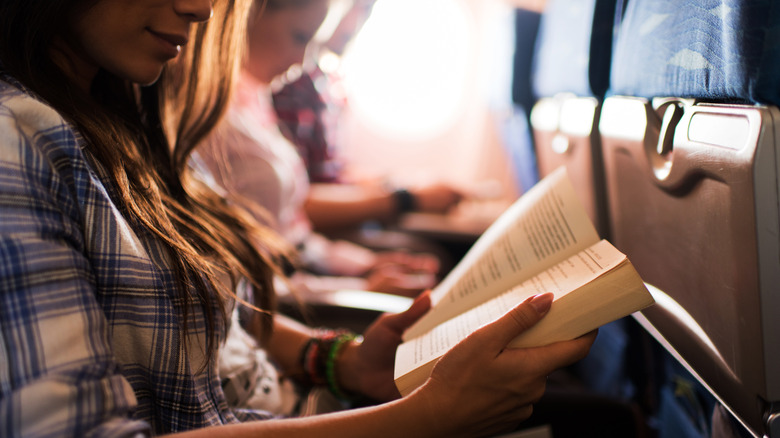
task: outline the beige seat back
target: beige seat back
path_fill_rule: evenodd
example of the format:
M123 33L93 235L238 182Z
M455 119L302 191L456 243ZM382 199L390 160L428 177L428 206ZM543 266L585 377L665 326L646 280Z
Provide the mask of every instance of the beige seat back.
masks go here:
M606 175L612 242L628 255L657 298L657 305L641 313L640 322L754 433L778 435L773 403L780 401L780 200L777 183L780 171L780 110L773 106L710 104L681 99L648 99L614 96L605 99L600 125Z

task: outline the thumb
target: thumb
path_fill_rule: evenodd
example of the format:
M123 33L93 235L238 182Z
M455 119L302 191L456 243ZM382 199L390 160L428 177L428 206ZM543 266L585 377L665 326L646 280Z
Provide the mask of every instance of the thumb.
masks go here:
M397 314L385 315L385 322L389 328L400 333L404 331L426 313L431 308L430 290L426 290L426 291L417 296L409 308L405 311Z
M520 304L509 311L499 319L483 327L473 334L482 337L483 345L493 349L498 353L502 350L516 337L523 332L527 330L540 321L548 312L552 304L554 298L552 293L544 293L530 297Z

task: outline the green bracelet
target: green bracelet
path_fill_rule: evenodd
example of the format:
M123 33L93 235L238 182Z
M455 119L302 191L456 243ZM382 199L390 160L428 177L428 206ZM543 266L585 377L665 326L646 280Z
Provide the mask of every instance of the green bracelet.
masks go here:
M347 343L357 339L362 340L362 337L353 333L346 333L340 335L331 346L328 355L326 363L326 377L329 390L333 395L342 400L348 401L354 398L345 394L339 386L337 380L335 370L336 364L336 360L341 349Z

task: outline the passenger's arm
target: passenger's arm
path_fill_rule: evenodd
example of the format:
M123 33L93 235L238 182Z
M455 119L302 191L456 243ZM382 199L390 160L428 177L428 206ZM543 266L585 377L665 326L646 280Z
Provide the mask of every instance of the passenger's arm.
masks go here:
M130 415L136 404L135 395L127 380L121 375L109 342L109 327L103 311L97 300L95 269L110 269L111 265L95 267L88 258L86 240L101 237L84 235L95 229L84 226L81 208L95 208L92 198L87 198L90 179L82 161L71 159L79 152L75 140L63 121L42 105L18 98L17 105L0 115L0 256L0 350L0 418L4 436L130 436L149 431L149 424L132 420ZM69 148L56 146L57 142L73 146Z
M352 341L342 347L338 356L335 369L339 386L349 393L362 394L375 400L384 401L396 399L399 395L393 381L393 373L395 350L400 343L403 331L427 311L430 305L428 294L419 297L407 311L399 314L384 314L365 331L363 341L358 340ZM275 315L274 331L266 348L285 375L296 377L304 374L300 361L300 355L309 338L315 335L316 331L298 322L281 315ZM246 329L253 333L252 327Z
M386 222L395 220L405 207L400 205L398 196L392 192L377 187L343 184L312 184L309 196L305 204L306 213L316 229L325 230L334 228L355 226L369 220L376 220ZM458 203L463 197L462 193L444 184L408 188L408 192L413 200L413 205L405 206L419 212L444 213Z
M425 384L406 397L380 405L305 418L263 421L193 431L176 435L189 438L242 437L315 437L320 438L399 437L464 437L487 436L514 429L531 414L532 406L543 394L548 374L585 356L595 338L595 332L574 340L531 349L506 349L507 342L539 321L549 308L551 300L547 297L534 302L540 306L537 311L529 300L517 307L495 322L482 327L446 354L434 368L431 376Z
M322 230L327 230L336 228L357 226L366 221L373 220L387 221L392 220L396 217L398 211L397 203L392 193L378 188L346 184L330 184L318 183L312 185L304 207L307 214L315 229Z
M304 372L300 362L300 354L308 340L315 335L316 331L298 322L283 315L278 314L274 316L274 331L265 349L274 360L285 375L296 377L302 376Z

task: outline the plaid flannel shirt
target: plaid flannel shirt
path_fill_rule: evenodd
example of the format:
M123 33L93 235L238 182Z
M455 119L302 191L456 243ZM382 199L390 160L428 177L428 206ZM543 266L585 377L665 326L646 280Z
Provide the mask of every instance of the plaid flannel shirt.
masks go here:
M200 372L205 334L204 314L196 309L190 313L189 350L179 340L183 304L175 297L173 272L159 241L150 233L129 223L115 202L116 189L110 179L87 158L80 135L51 108L30 96L11 78L0 74L0 328L0 436L115 437L138 436L191 429L245 419L266 417L262 412L234 414L226 405L214 362Z

